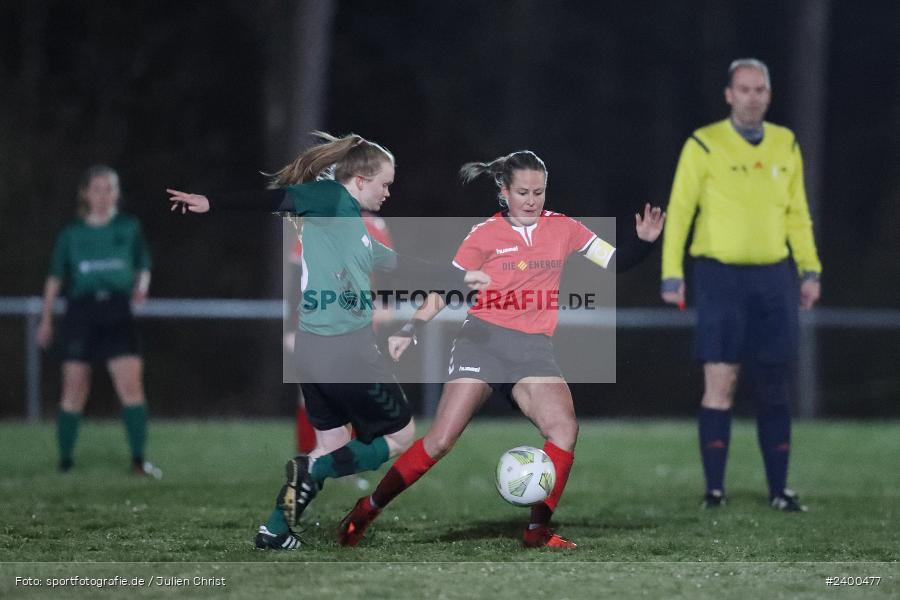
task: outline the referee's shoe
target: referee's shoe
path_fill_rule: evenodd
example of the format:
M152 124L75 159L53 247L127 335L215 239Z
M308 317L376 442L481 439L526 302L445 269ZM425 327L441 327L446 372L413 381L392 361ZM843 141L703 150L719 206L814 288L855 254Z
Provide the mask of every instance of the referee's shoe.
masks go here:
M310 460L306 455L300 455L288 461L285 467L286 475L286 482L279 493L277 500L277 504L281 509L288 524L292 526L297 525L303 512L316 495L318 491L318 486L309 472Z
M796 493L786 487L781 494L770 497L770 505L777 510L785 512L807 512L807 506L800 504L799 499Z

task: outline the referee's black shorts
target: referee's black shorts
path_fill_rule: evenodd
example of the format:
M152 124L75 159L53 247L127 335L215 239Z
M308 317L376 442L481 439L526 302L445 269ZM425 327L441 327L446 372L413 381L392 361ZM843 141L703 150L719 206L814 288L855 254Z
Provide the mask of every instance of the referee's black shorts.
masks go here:
M411 413L406 396L394 377L388 359L380 352L370 326L338 336L322 336L303 331L298 332L295 339L295 358L307 411L311 423L317 430L329 430L349 424L353 425L357 439L367 444L378 437L399 431L411 421Z
M793 361L796 355L799 325L799 290L798 279L791 262L787 260L771 265L749 266L724 264L711 259L701 258L695 260L693 288L698 318L695 343L696 358L703 363L712 362L739 363L750 361L761 364L783 364Z
M551 338L543 334L531 334L498 326L469 315L453 342L448 368L448 381L463 378L474 378L486 382L496 391L506 395L510 400L512 387L524 377L564 377L557 363Z
M131 309L129 296L125 294L113 294L101 292L91 296L69 299L57 342L57 351L61 361L73 361L90 362L107 360L121 356L141 356L141 344Z

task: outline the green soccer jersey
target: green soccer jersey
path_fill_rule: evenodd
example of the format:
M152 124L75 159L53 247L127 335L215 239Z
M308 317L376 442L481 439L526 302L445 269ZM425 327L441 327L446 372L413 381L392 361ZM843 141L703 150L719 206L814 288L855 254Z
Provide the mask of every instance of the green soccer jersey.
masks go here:
M396 265L396 254L370 236L362 219L359 204L340 183L328 180L286 187L286 192L296 215L303 216L301 265L302 269L299 328L310 333L329 336L345 334L371 325L374 304L370 281L371 273L376 270L392 270Z
M93 226L80 219L68 224L59 235L53 252L50 274L63 282L68 297L73 299L100 293L114 293L131 294L138 272L150 270L151 262L148 249L137 218L117 213L106 225Z

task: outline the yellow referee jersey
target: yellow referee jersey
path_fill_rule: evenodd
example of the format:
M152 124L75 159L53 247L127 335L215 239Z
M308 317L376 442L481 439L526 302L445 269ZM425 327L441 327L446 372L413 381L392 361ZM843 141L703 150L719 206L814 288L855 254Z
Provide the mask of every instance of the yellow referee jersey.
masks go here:
M788 256L788 244L800 272L821 272L821 265L816 251L803 180L802 156L793 132L784 127L765 122L763 140L755 146L746 141L734 128L729 118L696 130L686 141L678 163L668 207L662 254L662 279L683 278L683 262L684 246L696 212L693 240L689 250L691 256L712 258L726 264L745 265L776 264Z

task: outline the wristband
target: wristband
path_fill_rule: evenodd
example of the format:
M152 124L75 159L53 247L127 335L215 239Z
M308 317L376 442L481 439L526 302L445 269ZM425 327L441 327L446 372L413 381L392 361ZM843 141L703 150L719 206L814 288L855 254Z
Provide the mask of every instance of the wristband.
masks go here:
M412 319L402 326L400 330L393 335L412 338L413 345L417 345L417 336L420 331L421 326L425 323L422 319Z

